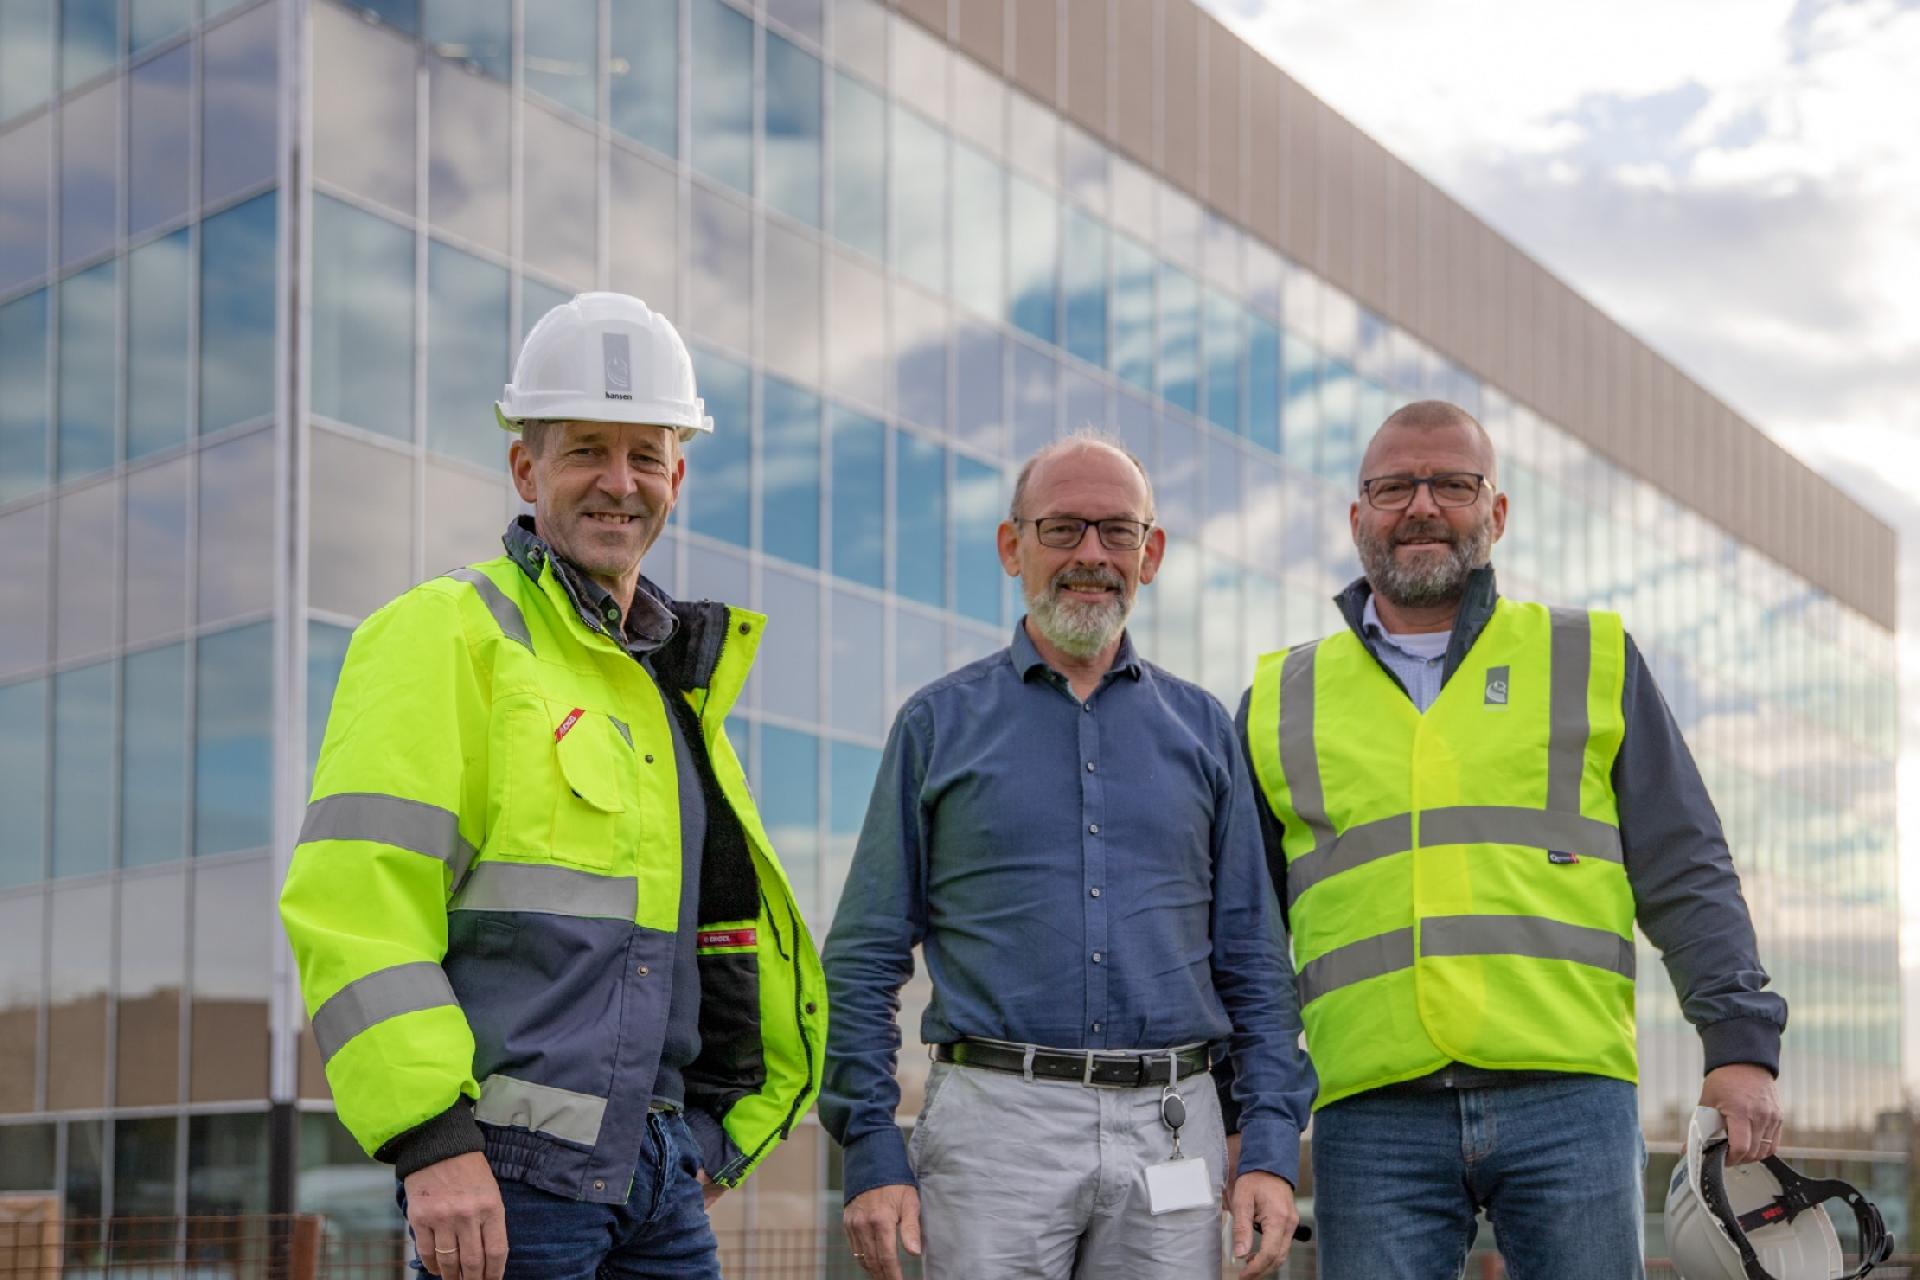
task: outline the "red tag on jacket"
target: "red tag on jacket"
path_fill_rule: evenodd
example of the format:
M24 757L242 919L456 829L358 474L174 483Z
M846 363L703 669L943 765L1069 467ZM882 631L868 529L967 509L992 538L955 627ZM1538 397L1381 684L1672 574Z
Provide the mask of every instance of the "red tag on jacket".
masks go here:
M753 928L743 929L702 931L697 934L697 948L702 949L720 947L743 947L755 945L757 940L757 930Z
M584 714L584 709L575 707L571 711L554 731L554 738L556 742L562 741Z

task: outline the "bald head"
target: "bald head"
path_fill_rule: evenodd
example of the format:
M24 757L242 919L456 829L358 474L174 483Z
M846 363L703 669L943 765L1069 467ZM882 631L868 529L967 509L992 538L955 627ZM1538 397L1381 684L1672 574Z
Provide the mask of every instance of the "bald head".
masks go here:
M1019 472L1010 503L1010 517L1016 520L1032 517L1026 510L1028 496L1035 488L1042 472L1089 453L1106 454L1125 460L1138 475L1144 494L1144 505L1138 514L1150 523L1154 518L1154 500L1151 480L1141 462L1116 438L1092 428L1084 428L1044 446L1029 457Z
M1361 464L1361 479L1375 474L1374 462L1385 446L1395 438L1406 438L1401 433L1465 432L1469 438L1464 444L1473 456L1473 469L1483 474L1497 487L1497 462L1492 441L1482 424L1457 405L1442 400L1421 400L1401 407L1386 418L1370 440Z

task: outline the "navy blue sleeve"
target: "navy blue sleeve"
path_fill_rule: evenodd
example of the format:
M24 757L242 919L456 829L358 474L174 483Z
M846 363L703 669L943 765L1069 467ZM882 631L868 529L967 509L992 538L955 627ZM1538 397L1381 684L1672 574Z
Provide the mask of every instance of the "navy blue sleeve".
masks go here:
M1752 1063L1778 1074L1780 1037L1788 1016L1784 998L1765 989L1770 979L1760 963L1755 932L1719 819L1682 734L1638 648L1628 636L1623 699L1625 734L1613 771L1626 868L1641 928L1661 953L1684 1013L1703 1039L1706 1070L1733 1063Z
M900 1044L899 991L914 973L913 949L925 935L924 837L920 796L931 732L924 704L910 702L897 716L884 753L845 886L822 953L831 1012L819 1112L826 1131L844 1147L844 1193L847 1200L875 1187L915 1183L895 1114L901 1097L895 1073Z

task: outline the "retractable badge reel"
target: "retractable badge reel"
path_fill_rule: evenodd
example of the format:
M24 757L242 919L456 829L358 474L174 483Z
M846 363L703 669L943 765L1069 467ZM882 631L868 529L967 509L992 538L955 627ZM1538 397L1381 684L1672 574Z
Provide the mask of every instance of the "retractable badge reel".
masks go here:
M1160 1119L1172 1134L1172 1150L1170 1159L1148 1166L1146 1174L1150 1213L1154 1215L1212 1206L1214 1197L1206 1164L1200 1157L1182 1157L1180 1133L1186 1119L1186 1104L1177 1090L1177 1055L1169 1054L1169 1078L1160 1098Z

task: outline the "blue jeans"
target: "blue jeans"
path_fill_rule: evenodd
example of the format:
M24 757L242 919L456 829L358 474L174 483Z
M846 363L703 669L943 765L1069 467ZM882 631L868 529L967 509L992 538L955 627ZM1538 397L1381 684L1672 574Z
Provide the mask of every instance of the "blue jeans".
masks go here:
M1312 1129L1313 1206L1324 1280L1459 1280L1476 1232L1475 1212L1485 1210L1512 1280L1640 1280L1643 1275L1643 1146L1634 1085L1603 1077L1569 1075L1563 1081L1417 1093L1370 1092L1334 1103L1316 1113Z
M623 1204L603 1204L567 1199L509 1178L500 1181L508 1243L506 1280L721 1280L716 1243L698 1181L700 1162L696 1144L681 1114L655 1112L648 1117L648 1145L636 1170L629 1196ZM398 1199L405 1214L404 1190Z

